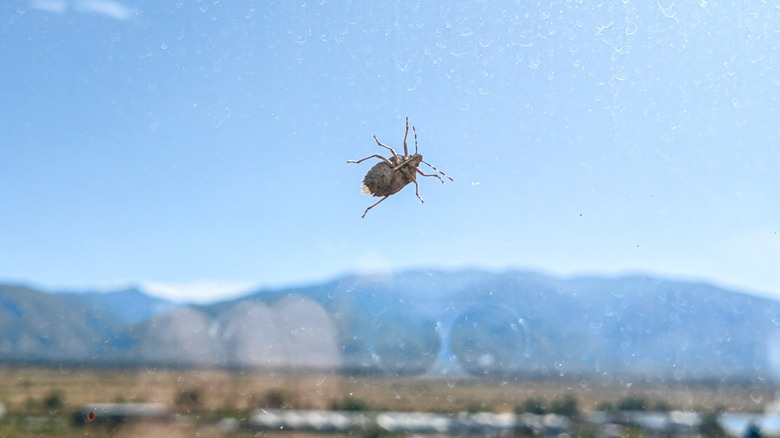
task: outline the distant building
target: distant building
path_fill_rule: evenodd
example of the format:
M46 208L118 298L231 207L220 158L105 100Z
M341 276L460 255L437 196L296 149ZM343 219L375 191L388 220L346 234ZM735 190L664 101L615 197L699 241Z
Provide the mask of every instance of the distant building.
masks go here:
M531 414L517 415L510 413L494 413L488 412L447 414L426 412L382 412L372 413L332 411L272 409L260 409L253 412L249 419L249 429L267 431L302 431L323 433L330 432L374 431L378 429L391 434L426 434L493 435L512 434L516 431L532 431L548 436L570 433L571 421L566 417L551 414L543 416Z

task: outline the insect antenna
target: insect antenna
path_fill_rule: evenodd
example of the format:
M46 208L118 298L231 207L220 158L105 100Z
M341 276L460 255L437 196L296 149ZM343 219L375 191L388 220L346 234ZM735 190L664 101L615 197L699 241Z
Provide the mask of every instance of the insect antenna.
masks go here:
M428 163L423 160L420 160L424 163L436 171L443 176L454 182L454 179L447 175L446 174L429 163ZM412 128L414 133L415 147L415 155L419 154L418 153L418 144L416 128L413 125Z
M423 160L421 160L422 162L430 167L436 171L443 176L454 182L454 179L449 176L434 166L427 162Z
M412 127L414 133L415 147L415 155L419 154L418 153L418 145L416 128L417 127L413 126Z

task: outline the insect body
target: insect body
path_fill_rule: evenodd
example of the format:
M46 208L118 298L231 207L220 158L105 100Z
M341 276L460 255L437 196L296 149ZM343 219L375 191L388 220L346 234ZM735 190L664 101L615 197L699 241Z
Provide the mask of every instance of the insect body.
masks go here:
M391 147L381 143L374 134L374 138L378 145L391 151L393 156L387 158L377 154L372 155L359 160L348 160L347 163L360 163L371 158L377 158L381 161L373 166L366 175L363 181L362 190L365 194L383 198L366 209L362 216L364 218L368 211L392 195L398 192L411 182L415 185L416 195L420 201L425 202L419 194L419 189L416 178L417 174L427 177L436 177L444 184L444 180L438 174L426 174L419 170L420 162L424 163L450 180L454 180L433 166L423 160L423 156L418 153L417 136L415 126L412 127L415 139L415 154L409 156L407 142L409 126L407 116L404 139L404 154L400 155Z

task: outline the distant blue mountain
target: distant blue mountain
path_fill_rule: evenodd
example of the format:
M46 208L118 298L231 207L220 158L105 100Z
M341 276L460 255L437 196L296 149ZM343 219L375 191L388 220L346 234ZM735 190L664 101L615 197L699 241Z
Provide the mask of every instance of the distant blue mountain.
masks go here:
M174 303L147 295L137 288L129 288L124 290L109 292L81 292L65 293L64 296L72 300L79 305L106 313L120 322L130 324L134 324L148 319L158 314L168 312L178 307Z
M135 344L128 326L107 312L95 307L82 305L71 297L63 294L51 294L20 285L0 285L0 360L12 362L59 362L64 361L76 363L91 364L114 360L123 360L124 353Z
M419 270L384 276L347 276L328 283L302 288L258 291L247 298L268 304L294 293L315 300L336 318L345 367L415 374L421 369L440 373L455 369L477 376L522 373L544 374L617 373L660 375L666 377L759 375L765 377L780 374L780 338L780 302L697 282L685 282L647 276L557 278L526 271L491 273L480 271L443 271ZM223 302L214 307L223 308L232 304ZM247 297L233 303L246 302Z
M132 289L110 293L51 294L21 286L0 285L0 360L77 361L88 363L115 362L203 367L338 369L354 372L404 375L437 374L484 376L532 375L573 376L581 375L620 376L672 379L703 378L745 378L762 380L780 377L780 302L699 282L686 282L646 276L558 278L525 271L487 272L475 270L444 271L418 270L379 276L347 276L308 286L260 290L244 297L207 306L175 306Z

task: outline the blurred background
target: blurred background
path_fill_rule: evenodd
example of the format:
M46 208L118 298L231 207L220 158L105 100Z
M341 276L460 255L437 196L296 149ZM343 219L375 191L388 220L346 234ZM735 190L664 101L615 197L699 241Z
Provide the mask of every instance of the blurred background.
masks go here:
M725 406L739 411L769 409L780 368L780 226L778 60L780 5L769 2L580 1L504 2L492 1L363 3L347 1L281 2L58 0L14 0L0 6L0 213L0 359L11 368L34 363L42 366L307 371L417 379L566 380L615 383L708 381L716 386L741 382L743 404ZM351 165L345 161L386 153L371 136L401 151L406 117L417 130L420 154L456 181L419 180L422 205L408 187L359 218L376 200L360 193L362 178L377 160ZM11 414L24 413L25 400L3 399ZM592 409L599 403L587 393L569 394ZM697 410L703 397L673 407ZM145 397L176 405L174 394ZM746 432L749 418L740 418L732 431ZM98 401L94 396L71 396L71 403Z

